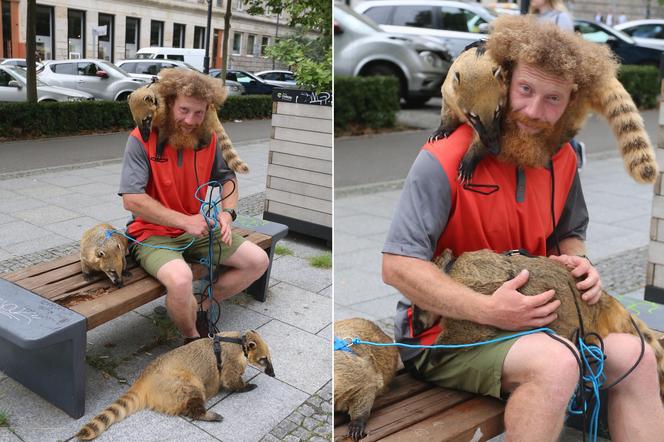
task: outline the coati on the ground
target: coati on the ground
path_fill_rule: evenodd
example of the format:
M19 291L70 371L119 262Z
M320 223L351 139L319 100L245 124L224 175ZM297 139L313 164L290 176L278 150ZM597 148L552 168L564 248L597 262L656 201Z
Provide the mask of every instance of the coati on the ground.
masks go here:
M365 429L375 398L386 391L389 384L395 375L399 357L397 348L393 346L387 347L380 347L365 345L350 346L350 352L337 349L334 353L334 405L335 411L348 413L350 420L348 427L348 436L356 441L365 437ZM363 340L384 343L389 343L393 342L377 325L367 319L359 318L334 321L334 335L342 339L358 337Z
M428 140L433 141L451 134L461 123L468 123L474 130L473 140L459 167L459 178L465 181L469 181L478 162L488 153L496 155L500 152L500 138L501 118L506 107L508 83L504 69L486 54L485 41L480 40L466 47L452 64L441 88L443 103L441 111L441 124Z
M157 127L166 121L167 105L158 92L156 84L159 80L140 88L131 93L128 98L129 107L133 118L141 134L143 141L147 142L153 126ZM223 158L230 169L239 173L249 173L249 167L239 156L230 139L219 120L215 106L209 105L207 109L203 123L203 127L209 127L208 138L199 140L199 145L207 145L210 141L211 131L216 133L221 146ZM164 142L163 138L159 138L158 143Z
M541 41L547 26L555 28L553 24L539 23L534 19L504 16L493 22L493 30L486 43L473 43L463 52L452 65L442 87L443 103L441 125L429 140L450 134L463 122L468 122L476 132L473 143L460 164L459 177L467 181L471 178L476 165L487 152L494 154L501 151L496 141L499 133L500 118L504 115L503 108L508 96L508 87L514 63L531 62L562 78L566 75L574 76L575 82L570 102L557 124L557 146L563 145L579 133L590 111L603 115L608 122L617 140L625 168L632 178L641 183L654 183L658 175L658 167L653 149L642 118L632 98L617 78L618 63L608 47L585 41L580 37L563 33L555 35L561 39L576 39L567 50L575 50L577 59L583 59L583 65L574 65L561 53L559 59L550 59L531 45L536 39L539 44L558 48L555 42Z
M660 394L664 399L664 351L655 334L645 323L629 313L621 303L603 290L598 303L589 305L581 299L581 294L576 287L577 282L570 272L563 264L546 257L530 257L517 254L513 255L498 254L489 250L483 250L464 253L453 262L450 269L448 265L453 258L450 250L446 249L435 263L442 269L448 267L447 272L452 279L484 295L492 295L502 284L516 276L525 268L529 271L529 281L518 290L525 295L532 296L551 289L555 289L555 299L562 301L556 312L558 318L546 326L560 335L572 340L575 332L580 328L579 315L583 321L583 331L587 334L591 332L597 333L602 338L611 333L628 333L639 336L629 318L633 318L646 342L653 348L657 361L660 384ZM441 318L440 323L442 330L435 344L462 344L490 340L499 332L497 328L468 321L449 318ZM427 328L440 319L430 312L414 308L413 317L419 329ZM432 350L432 358L436 358L435 354L442 350Z
M116 230L111 224L101 223L90 228L83 233L80 243L80 259L83 275L86 280L90 280L94 278L93 272L104 272L116 287L122 287L123 283L122 277L130 276L127 267L126 257L128 245L128 240L121 235L110 233Z
M111 425L142 409L147 408L170 415L182 415L198 420L220 422L223 416L205 409L206 400L215 395L222 388L234 392L246 392L254 389L257 385L243 382L242 376L248 364L263 368L266 375L275 377L268 345L254 329L243 332L220 332L219 336L239 339L241 343L221 342L221 371L217 367L217 363L213 348L213 338L201 338L162 355L150 363L129 390L84 426L76 435L79 439L88 440L96 438Z

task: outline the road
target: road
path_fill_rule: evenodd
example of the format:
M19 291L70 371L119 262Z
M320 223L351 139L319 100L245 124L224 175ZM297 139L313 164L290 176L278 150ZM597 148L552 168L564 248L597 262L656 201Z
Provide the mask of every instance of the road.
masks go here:
M107 134L38 139L21 141L0 143L0 174L12 173L29 170L86 163L106 160L121 159L123 154L128 132ZM235 144L247 140L270 139L271 119L224 123L224 127Z
M420 148L439 123L440 98L430 100L423 108L399 111L399 121L412 126L425 128L425 129L371 136L345 137L335 139L334 158L335 170L334 179L335 189L351 186L358 186L402 179L407 173ZM591 116L577 138L586 144L588 154L591 158L596 155L618 155L616 140L603 117ZM655 146L659 137L658 110L649 110L641 112L646 124L646 128ZM592 161L590 161L588 167L592 167Z

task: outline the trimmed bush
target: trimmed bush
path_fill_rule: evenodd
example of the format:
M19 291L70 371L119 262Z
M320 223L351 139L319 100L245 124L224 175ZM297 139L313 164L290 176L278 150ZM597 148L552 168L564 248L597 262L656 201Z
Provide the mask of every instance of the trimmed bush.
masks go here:
M399 81L394 77L373 76L369 77L348 77L336 76L334 81L335 85L335 99L334 108L335 129L344 129L350 124L357 124L373 128L392 127L396 120L396 113L399 109Z
M660 88L659 70L653 66L629 65L622 65L619 70L618 77L620 81L631 96L636 104L641 109L647 109L654 108L657 104L657 100Z
M128 130L134 127L127 102L96 101L66 102L51 102L34 104L24 103L0 103L0 137L8 139L15 139L84 134L96 132L102 132ZM272 99L270 95L229 96L219 113L221 121L241 119L255 119L270 118L272 110Z

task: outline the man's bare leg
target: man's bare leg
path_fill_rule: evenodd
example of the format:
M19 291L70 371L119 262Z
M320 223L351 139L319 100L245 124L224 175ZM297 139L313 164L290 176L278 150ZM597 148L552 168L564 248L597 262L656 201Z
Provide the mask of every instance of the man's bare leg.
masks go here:
M267 270L269 263L269 259L264 250L253 243L245 240L240 246L223 264L226 268L219 277L214 287L213 294L214 298L219 301L226 299L244 290Z
M515 441L556 441L562 429L566 408L577 384L579 375L578 364L570 350L560 343L542 333L519 337L508 353L503 364L502 385L503 390L511 393L505 408L505 440L510 442Z
M157 271L157 279L165 286L167 291L166 298L166 306L169 316L180 331L184 337L194 337L199 336L195 326L195 321L197 304L193 295L192 282L193 277L190 267L184 260L176 259L165 264Z
M664 410L659 393L660 389L656 366L656 361L651 347L646 344L643 357L635 370L614 387L609 390L609 412L608 417L611 436L614 441L638 441L642 442L661 441L664 436ZM640 341L638 337L628 334L611 334L604 339L606 359L605 370L608 385L628 371L637 360L641 349Z

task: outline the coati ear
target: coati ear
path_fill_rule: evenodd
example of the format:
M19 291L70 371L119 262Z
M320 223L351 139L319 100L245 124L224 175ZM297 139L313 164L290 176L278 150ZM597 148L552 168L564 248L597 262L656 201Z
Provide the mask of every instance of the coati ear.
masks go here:
M98 252L97 250L96 256L99 258L101 258L105 256L105 252L103 250L99 250Z
M257 345L255 341L252 340L247 342L247 346L250 351L253 351L256 347Z
M454 74L455 76L455 81L456 85L459 85L461 80L460 79L460 74L457 70Z

